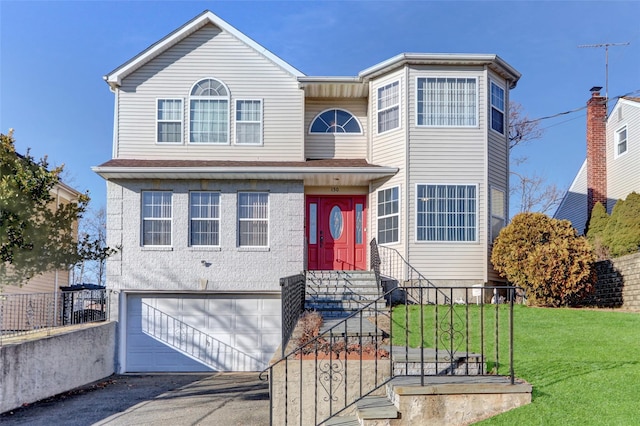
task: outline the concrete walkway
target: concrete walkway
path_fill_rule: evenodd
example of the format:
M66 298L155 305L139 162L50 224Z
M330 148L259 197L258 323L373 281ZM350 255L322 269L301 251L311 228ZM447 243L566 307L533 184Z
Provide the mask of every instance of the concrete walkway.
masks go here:
M63 425L75 426L98 425L121 426L146 425L236 425L259 426L269 424L269 404L268 383L258 380L258 373L216 373L208 374L116 375L72 391L0 415L0 424L40 426Z

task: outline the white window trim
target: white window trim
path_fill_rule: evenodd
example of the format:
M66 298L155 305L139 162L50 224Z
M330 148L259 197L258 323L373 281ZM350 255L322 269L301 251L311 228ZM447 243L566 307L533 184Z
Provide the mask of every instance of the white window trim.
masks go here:
M506 88L494 81L490 78L489 82L488 105L489 103L488 125L490 130L502 136L505 136L507 132L507 121L508 119L506 111L507 107L507 93ZM500 132L494 129L492 125L492 110L494 106L492 102L491 86L494 85L499 88L503 90L504 104L504 110L500 110L498 107L494 107L503 114L503 128L504 132Z
M399 79L378 85L375 89L376 96L375 101L376 133L378 135L380 135L397 130L402 128L402 110L401 106L402 102L402 85ZM387 107L382 110L378 109L379 95L379 90L388 86L395 84L396 82L398 85L398 103L392 106ZM379 122L380 112L384 111L389 110L396 106L398 107L398 126L381 132L379 130Z
M340 135L340 137L345 137L363 135L363 127L360 121L355 114L351 113L348 109L334 107L332 108L328 108L318 113L311 121L308 128L308 135ZM318 118L323 114L328 111L332 111L334 110L342 111L351 115L358 125L360 129L360 132L331 133L323 132L312 132L313 125Z
M398 217L398 240L393 242L381 243L378 241L379 245L388 246L399 244L401 240L402 221L401 210L401 195L400 186L396 185L391 187L379 189L376 193L376 237L378 237L379 227L379 219L391 217L396 216ZM397 199L398 207L398 213L380 216L377 215L379 203L379 193L382 191L394 189L394 188L398 188L398 201Z
M222 244L222 230L221 226L222 222L222 197L220 191L192 190L194 191L189 191L188 196L189 222L188 231L189 247L196 248L220 248ZM199 218L193 218L191 212L191 193L203 193L218 194L218 211L219 213L217 218L209 218L205 219ZM191 230L192 232L192 221L197 221L214 220L218 222L218 245L207 245L193 244Z
M215 145L222 146L231 144L231 119L232 121L231 112L231 94L229 88L223 81L213 77L206 77L198 79L196 82L194 82L189 90L189 96L187 101L188 105L188 125L187 138L188 144L197 146L202 145ZM227 142L191 142L191 99L216 100L227 100ZM214 80L220 83L224 87L227 92L227 96L196 96L190 95L194 87L203 80Z
M155 141L157 145L184 145L184 98L161 97L155 99L155 116L156 120L155 129ZM162 120L158 119L159 101L180 101L182 105L181 109L180 122L181 131L180 134L180 142L162 142L158 141L158 124L162 122L176 122L176 120Z
M420 182L415 184L414 193L414 218L415 222L414 229L414 242L420 244L480 244L479 231L479 221L480 219L479 202L480 195L479 190L479 184L475 183L466 183L462 182L458 183L443 182L435 183L431 182L427 183ZM417 206L418 198L418 187L424 185L441 185L464 186L476 186L475 215L476 215L475 232L475 240L463 241L440 241L418 240L418 210Z
M507 224L507 213L506 215L507 200L506 196L507 194L505 190L499 187L495 186L490 186L489 190L490 198L489 202L490 218L489 228L488 235L489 243L493 245L493 226L492 219L495 218L501 219L503 222L503 229ZM503 206L502 216L494 215L493 206L493 190L502 192L504 205Z
M264 120L264 103L263 99L244 98L240 99L236 99L234 103L234 130L235 128L234 143L235 145L244 146L263 146L264 142L263 124ZM260 102L260 121L237 120L236 116L238 104L240 102L247 102L245 101ZM253 124L258 123L260 126L260 141L256 143L238 142L238 123L246 123Z
M245 249L267 249L270 247L271 231L270 209L271 199L271 194L267 191L238 191L237 194L237 239L237 246L240 250ZM266 219L244 219L240 218L240 194L252 194L250 193L261 194L267 194L267 215ZM240 221L251 221L253 220L262 220L267 222L267 241L266 245L241 245L240 240Z
M479 79L475 76L453 75L445 75L439 74L437 75L421 75L415 77L415 114L414 118L416 127L421 128L433 128L431 129L443 128L447 129L454 128L463 128L467 129L472 128L480 128L479 115ZM475 100L475 124L473 125L462 126L452 125L436 125L418 124L418 79L427 79L429 78L450 78L473 79L476 81Z
M152 248L169 248L173 247L173 234L174 230L173 219L174 214L173 201L173 191L169 190L153 190L141 190L140 195L140 239L140 247L145 249ZM144 217L144 198L143 194L146 192L166 192L171 194L171 218L151 218L148 219ZM170 226L171 230L170 235L170 244L166 245L144 245L144 224L145 220L168 220L170 221Z
M618 158L626 155L629 151L629 132L627 123L614 131L614 158ZM621 132L626 130L626 147L625 152L619 153L619 149L620 139L619 137Z

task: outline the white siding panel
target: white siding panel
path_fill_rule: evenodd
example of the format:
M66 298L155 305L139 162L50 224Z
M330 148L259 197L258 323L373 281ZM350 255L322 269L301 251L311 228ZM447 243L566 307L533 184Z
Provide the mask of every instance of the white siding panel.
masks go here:
M610 213L616 199L624 199L633 191L640 193L640 103L626 100L621 100L617 108L622 108L622 119L618 120L617 110L611 115L607 124L607 196L610 201L607 206ZM616 132L626 126L627 132L627 152L616 158L615 152L616 148Z
M304 121L305 143L305 157L313 159L350 158L367 158L367 135L369 130L367 120L367 99L333 99L329 100L311 99L306 99ZM310 134L309 132L312 121L319 113L332 108L347 110L357 118L363 130L362 134Z
M463 280L482 282L486 280L487 224L487 189L485 183L487 176L487 167L485 156L487 134L486 117L486 85L483 68L450 70L419 67L411 68L409 82L411 99L408 103L409 113L409 186L408 190L409 250L411 263L427 277L436 280ZM435 183L458 184L478 184L478 223L477 242L416 242L415 192L417 184L432 184ZM469 128L455 127L417 127L415 115L416 101L416 77L443 76L476 77L478 82L478 126Z
M298 88L296 79L258 53L230 35L220 31L210 24L179 43L133 73L124 80L119 94L118 129L118 158L252 160L285 160L298 161L303 159L303 133L299 124L303 119L303 92ZM231 97L230 145L188 144L188 96L193 84L202 78L217 78L228 86ZM234 146L234 108L236 99L263 99L263 146ZM184 120L183 131L185 144L180 145L156 145L156 98L184 98Z
M369 210L370 236L373 237L377 235L377 191L383 189L399 186L400 208L400 242L391 246L405 256L406 254L407 235L406 230L406 214L407 210L406 201L406 182L407 130L407 97L406 68L401 69L374 81L370 84L369 111L371 135L370 157L373 164L400 168L398 173L391 178L374 182L371 186L372 194L370 198L371 205ZM380 134L377 133L377 88L400 80L400 128Z

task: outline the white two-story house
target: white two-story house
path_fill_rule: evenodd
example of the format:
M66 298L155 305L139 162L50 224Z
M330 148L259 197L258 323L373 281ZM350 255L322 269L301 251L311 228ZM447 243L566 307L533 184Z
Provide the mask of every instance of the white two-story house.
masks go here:
M508 216L508 166L507 117L509 94L521 75L495 54L401 54L350 77L311 77L303 74L207 10L104 77L115 97L113 158L93 169L107 181L108 245L123 247L107 264L107 287L113 290L111 314L119 319L118 371L258 370L265 367L280 342L280 278L308 270L369 269L369 240L393 247L435 285L473 285L500 280L490 266L490 245Z

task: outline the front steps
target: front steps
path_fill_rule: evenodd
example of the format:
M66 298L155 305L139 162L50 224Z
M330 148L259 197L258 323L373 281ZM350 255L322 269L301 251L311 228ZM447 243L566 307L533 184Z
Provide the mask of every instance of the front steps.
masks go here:
M373 396L366 397L357 403L355 413L348 416L337 416L323 423L327 426L406 426L422 424L449 426L470 424L530 403L532 387L526 382L518 380L512 385L509 377L499 376L424 376L424 387L420 382L420 376L395 377L386 385L387 397Z
M382 295L381 289L378 285L373 271L306 271L306 288L305 309L318 311L325 320L333 318L344 318L373 302ZM378 312L386 310L386 301L382 300L377 302L364 312L364 316L371 316Z

